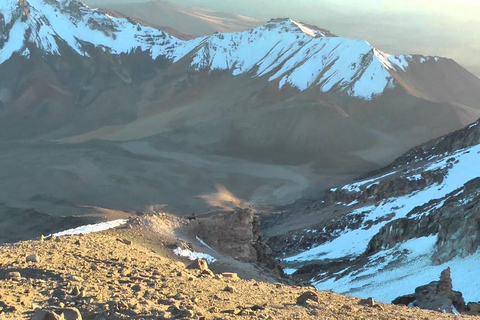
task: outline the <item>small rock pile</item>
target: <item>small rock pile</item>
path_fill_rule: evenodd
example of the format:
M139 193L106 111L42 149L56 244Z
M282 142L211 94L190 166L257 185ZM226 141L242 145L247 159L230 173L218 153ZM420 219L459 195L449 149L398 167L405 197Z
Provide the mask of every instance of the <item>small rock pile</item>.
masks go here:
M414 294L397 297L392 303L398 305L416 306L423 309L436 310L448 313L458 313L467 311L466 305L461 292L453 290L450 267L441 272L440 280L431 282L429 284L417 287Z

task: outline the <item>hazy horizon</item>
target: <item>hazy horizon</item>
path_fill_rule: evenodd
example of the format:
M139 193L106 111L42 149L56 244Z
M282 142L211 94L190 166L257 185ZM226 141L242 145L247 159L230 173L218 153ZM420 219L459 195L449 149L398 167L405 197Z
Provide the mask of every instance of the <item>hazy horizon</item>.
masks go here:
M262 1L254 0L232 1L200 0L171 0L171 2L181 5L194 6L218 11L258 17L267 19L279 17L287 17L316 25L340 36L365 40L385 52L395 54L413 54L436 55L453 59L480 78L480 28L480 0L407 0L400 3L396 1L368 0L345 0L341 1L327 0L299 0L295 2L283 0L266 0ZM145 2L150 0L107 0L111 2ZM84 2L97 3L106 1L88 0Z

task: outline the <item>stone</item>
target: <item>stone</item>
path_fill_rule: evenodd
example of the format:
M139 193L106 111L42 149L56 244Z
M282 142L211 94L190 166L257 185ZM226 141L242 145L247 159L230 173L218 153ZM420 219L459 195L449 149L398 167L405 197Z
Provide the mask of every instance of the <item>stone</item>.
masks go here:
M39 309L36 309L33 316L32 316L31 320L65 320L64 316L63 315L59 315L56 313L52 311L48 311Z
M201 271L201 275L206 275L210 277L215 277L215 275L211 270L207 269Z
M318 302L318 296L315 292L311 291L307 291L302 294L297 298L296 302L298 305L302 305L307 304L307 301L311 301Z
M26 262L33 262L35 263L40 262L40 257L37 255L35 254L31 254L26 256Z
M131 241L127 239L122 239L118 238L116 239L119 243L120 242L127 245L132 245L132 241Z
M224 291L228 292L233 293L236 291L235 287L231 286L226 286L224 289Z
M81 293L79 288L76 286L74 287L73 287L70 293L69 294L69 295L74 296L76 297L80 295L80 293Z
M194 261L189 265L185 268L190 269L197 269L202 271L207 270L209 270L208 264L206 260L204 259L199 258Z
M142 290L142 286L140 284L136 284L132 286L131 289L136 292L138 292Z
M35 309L34 314L30 320L82 320L82 317L78 309L74 308L54 308L40 309Z
M265 305L254 305L250 307L250 310L254 311L265 310Z
M76 308L63 308L65 309L60 309L63 315L65 320L82 320L82 317L78 309Z
M21 275L20 272L9 272L6 274L6 278L8 279L12 279L17 280L21 279Z
M221 311L221 313L236 315L240 313L240 310L236 309L229 309Z
M404 305L406 306L413 305L416 300L415 294L408 294L410 295L406 295L398 297L392 301L392 304L397 305Z
M361 305L363 305L372 307L376 305L376 303L373 297L368 297L370 298L360 300L359 303Z
M184 295L181 293L177 293L173 298L176 300L184 300Z
M470 302L467 305L467 307L468 311L473 312L480 313L480 303Z
M462 293L454 290L450 273L450 267L442 271L439 281L433 281L426 285L417 287L414 294L396 298L392 303L402 305L407 305L418 306L419 308L433 310L442 310L442 312L450 313L454 313L455 309L460 312L466 311L467 309Z
M225 278L233 279L236 280L240 278L238 276L237 273L225 272L224 272L221 275Z
M437 291L438 293L449 294L453 291L453 287L450 268L448 266L448 268L444 270L441 272L440 281L437 286Z

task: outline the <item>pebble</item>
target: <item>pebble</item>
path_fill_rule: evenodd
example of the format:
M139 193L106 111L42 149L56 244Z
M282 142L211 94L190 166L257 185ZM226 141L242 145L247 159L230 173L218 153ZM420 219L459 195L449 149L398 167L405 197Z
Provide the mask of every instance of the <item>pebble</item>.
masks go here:
M40 262L40 257L37 255L35 254L31 254L26 256L26 262L33 262L35 263Z
M236 291L235 287L231 286L226 286L224 289L224 291L232 293L236 292Z
M6 274L6 278L9 279L20 279L21 277L21 276L20 272L9 272Z

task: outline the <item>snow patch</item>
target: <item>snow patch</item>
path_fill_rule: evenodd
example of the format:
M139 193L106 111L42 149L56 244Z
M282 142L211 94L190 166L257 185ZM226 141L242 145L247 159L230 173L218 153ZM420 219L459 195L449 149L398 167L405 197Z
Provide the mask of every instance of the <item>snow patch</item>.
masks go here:
M85 234L94 233L111 229L118 227L127 223L128 219L120 219L116 220L95 224L91 224L67 230L53 234L53 236L58 236L56 237L71 235Z
M196 236L197 241L198 241L204 246L216 253L218 252L215 250L210 246L203 241L200 237Z
M193 261L197 259L203 259L207 261L208 263L212 263L216 261L216 259L212 256L208 254L204 253L195 252L188 249L182 249L184 248L177 247L177 248L172 251L178 256L185 257L186 257L190 260Z

